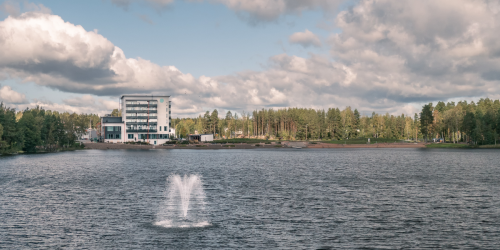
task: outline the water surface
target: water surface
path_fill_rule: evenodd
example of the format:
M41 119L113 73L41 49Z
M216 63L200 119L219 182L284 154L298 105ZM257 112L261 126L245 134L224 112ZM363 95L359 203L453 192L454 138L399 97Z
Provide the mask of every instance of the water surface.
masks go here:
M284 149L268 150L256 149L252 150L94 150L48 154L26 155L0 158L0 248L13 249L37 248L142 249L250 248L317 249L342 248L497 248L500 241L500 155L497 150L411 149ZM203 181L209 226L186 228L166 228L154 225L156 214L165 200L166 177L173 174L199 174Z

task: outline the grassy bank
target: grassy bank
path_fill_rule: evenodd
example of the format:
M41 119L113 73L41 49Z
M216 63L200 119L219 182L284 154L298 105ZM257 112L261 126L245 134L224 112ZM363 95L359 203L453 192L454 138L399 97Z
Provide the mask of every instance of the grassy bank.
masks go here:
M37 154L52 153L68 151L72 151L85 149L85 145L79 143L75 143L70 147L59 147L52 150L37 149L35 152L30 152L19 150L15 150L0 152L0 155L8 156L9 155L28 154Z
M433 143L431 144L427 144L426 147L429 148L475 148L466 144L462 144L446 143Z
M500 149L500 145L480 145L479 148L492 149Z

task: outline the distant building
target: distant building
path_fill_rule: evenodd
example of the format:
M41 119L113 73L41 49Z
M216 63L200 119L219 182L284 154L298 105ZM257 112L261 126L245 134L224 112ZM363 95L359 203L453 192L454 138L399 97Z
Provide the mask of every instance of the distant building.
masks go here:
M101 117L101 137L104 142L137 142L142 141L155 145L162 144L170 140L171 128L171 103L168 96L138 95L122 95L120 99L120 104L122 117L113 117L109 116Z
M200 142L210 142L214 140L214 138L213 134L193 134L188 136L188 140L192 141L196 140Z
M101 129L100 134L101 136L100 141L107 142L116 143L123 142L125 127L121 117L113 117L109 115L108 115L104 117L101 117Z
M85 133L81 136L81 139L86 140L92 140L97 139L97 131L94 129L88 128L90 129L86 129Z

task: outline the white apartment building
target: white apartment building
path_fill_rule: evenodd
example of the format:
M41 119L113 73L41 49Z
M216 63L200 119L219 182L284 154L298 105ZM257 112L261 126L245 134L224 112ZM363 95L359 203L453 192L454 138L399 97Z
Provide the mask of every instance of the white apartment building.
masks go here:
M102 134L105 142L137 142L141 141L156 145L162 144L170 140L171 120L171 103L168 96L138 95L122 95L120 99L121 115L121 120L117 117L101 117Z

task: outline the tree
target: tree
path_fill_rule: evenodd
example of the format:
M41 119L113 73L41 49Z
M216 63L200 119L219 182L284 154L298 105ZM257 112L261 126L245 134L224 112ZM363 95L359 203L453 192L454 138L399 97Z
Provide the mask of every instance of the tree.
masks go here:
M116 117L121 117L122 116L118 109L113 109L113 112L112 110L111 116Z
M206 111L204 115L204 122L203 129L204 127L203 133L207 133L211 131L211 119L210 112L208 111Z
M35 118L32 113L28 110L27 110L23 112L23 116L22 117L19 121L19 125L24 135L25 141L24 139L23 150L27 152L36 152L37 148L36 147L41 144L40 131L37 127L35 122L36 122Z
M341 112L341 122L343 137L344 139L348 139L351 133L352 133L353 123L353 114L350 107L346 107L346 109Z
M215 137L217 133L219 120L218 113L217 109L214 109L212 112L210 117L212 129L214 135Z
M358 135L358 131L360 123L360 114L357 109L355 109L353 115L353 125L354 137L357 137Z
M231 112L229 111L228 111L225 118L227 123L227 128L229 132L228 138L231 138L231 133L232 121L233 117Z
M475 116L473 112L467 111L464 117L462 128L463 130L467 136L467 142L469 142L470 144L472 138L471 138L476 128L476 121Z
M424 140L427 141L428 138L431 131L431 127L433 123L434 118L432 112L432 102L428 104L423 106L422 112L420 114L420 126L421 132L424 136Z

